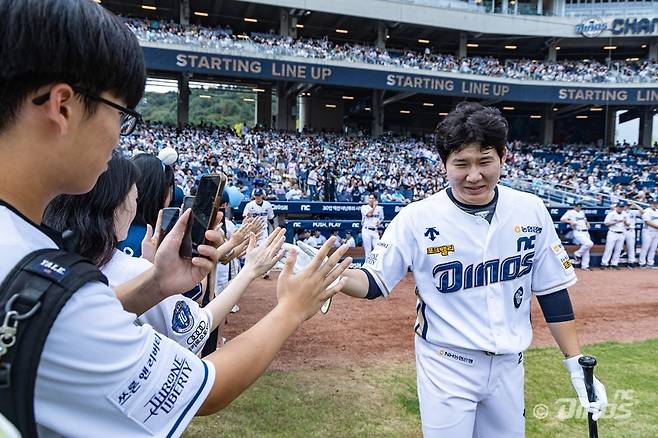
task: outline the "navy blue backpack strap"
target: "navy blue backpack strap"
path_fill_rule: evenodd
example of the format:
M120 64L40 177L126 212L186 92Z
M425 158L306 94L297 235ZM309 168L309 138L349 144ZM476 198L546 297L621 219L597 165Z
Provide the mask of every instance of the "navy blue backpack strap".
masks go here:
M108 283L104 275L88 260L76 254L57 249L40 249L25 256L5 278L0 287L0 411L20 432L24 438L37 437L36 423L34 417L34 391L37 371L43 349L50 330L60 311L75 292L88 282L97 282Z

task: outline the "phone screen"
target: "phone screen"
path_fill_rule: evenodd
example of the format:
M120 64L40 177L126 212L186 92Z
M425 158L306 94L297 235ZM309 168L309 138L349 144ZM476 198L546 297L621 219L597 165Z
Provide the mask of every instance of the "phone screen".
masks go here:
M205 233L212 224L215 219L218 207L218 203L224 188L226 177L222 174L217 174L213 175L204 175L200 180L197 192L192 205L192 216L188 224L189 233L186 232L186 239L189 235L189 241L183 240L181 247L181 256L186 257L196 257L198 254L197 247L205 242Z
M164 208L162 217L160 233L159 244L165 237L173 228L177 221L180 215L180 208Z
M194 202L195 196L185 196L183 201L182 210L184 213L187 209L192 208Z

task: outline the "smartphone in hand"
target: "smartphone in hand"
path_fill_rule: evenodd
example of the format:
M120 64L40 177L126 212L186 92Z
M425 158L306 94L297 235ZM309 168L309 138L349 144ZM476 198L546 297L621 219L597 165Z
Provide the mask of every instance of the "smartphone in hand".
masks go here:
M158 246L160 245L167 234L171 231L178 220L180 216L180 208L171 207L169 208L164 208L163 211L159 237Z
M221 198L227 179L223 173L211 174L202 176L199 182L197 193L192 204L192 214L188 222L185 234L180 249L180 256L186 258L198 257L198 246L205 243L205 233L212 225L215 221Z

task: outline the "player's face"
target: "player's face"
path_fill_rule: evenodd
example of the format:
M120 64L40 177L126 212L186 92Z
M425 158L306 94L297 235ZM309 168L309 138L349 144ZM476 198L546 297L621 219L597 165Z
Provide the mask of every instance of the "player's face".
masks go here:
M375 205L376 198L374 196L370 195L368 199L369 206L372 207Z
M479 144L471 144L449 155L446 164L447 176L455 198L462 203L473 205L482 205L492 201L494 194L494 189L500 178L502 166L504 159L500 158L494 148L482 150Z

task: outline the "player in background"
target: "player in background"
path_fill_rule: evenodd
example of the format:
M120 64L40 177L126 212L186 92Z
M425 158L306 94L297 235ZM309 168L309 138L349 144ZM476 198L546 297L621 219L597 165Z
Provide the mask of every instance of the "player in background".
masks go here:
M362 225L362 238L364 250L364 256L366 260L379 241L380 239L378 228L383 223L384 217L383 207L378 205L378 198L375 193L371 193L368 197L368 204L361 207Z
M585 213L581 208L581 203L575 203L572 209L568 210L560 219L561 223L566 223L570 225L573 231L573 240L580 245L579 249L573 254L576 264L579 264L581 269L586 270L591 270L589 265L590 259L590 250L594 246L588 231L591 227L586 217Z
M631 269L637 265L636 242L636 226L637 218L641 216L644 210L631 200L627 205L625 210L628 216L628 224L625 231L625 241L627 252L627 266Z
M655 256L658 243L658 203L655 199L651 202L649 207L645 209L642 215L643 224L642 233L642 247L640 252L639 261L640 267L654 267Z
M347 245L348 248L352 248L356 247L356 243L354 237L353 238L351 231L350 233L349 231L345 233L344 244Z
M497 109L465 101L447 116L438 128L437 149L445 166L450 187L432 196L404 207L393 220L362 269L346 271L347 284L343 291L354 297L372 299L389 295L411 267L418 297L415 330L417 384L424 437L523 437L525 432L523 351L531 344L532 330L530 319L531 295L537 297L551 332L565 357L564 362L582 406L598 419L608 401L604 386L594 378L597 401L590 403L587 398L582 368L577 363L581 353L574 316L567 289L577 281L573 267L555 231L552 218L540 198L498 184L506 151L507 123Z
M263 229L258 242L259 247L267 238L269 234L269 226L274 224L274 213L272 204L264 199L264 191L260 188L256 188L253 193L254 200L248 202L243 211L243 216L248 217L259 217L263 218ZM263 279L269 279L270 273L269 271L263 275Z
M611 264L614 269L618 269L619 260L625 239L625 232L630 223L625 208L627 204L623 201L618 201L612 210L605 216L604 223L608 228L604 252L601 263L601 269L607 269Z

